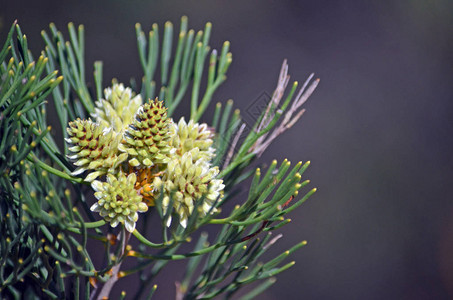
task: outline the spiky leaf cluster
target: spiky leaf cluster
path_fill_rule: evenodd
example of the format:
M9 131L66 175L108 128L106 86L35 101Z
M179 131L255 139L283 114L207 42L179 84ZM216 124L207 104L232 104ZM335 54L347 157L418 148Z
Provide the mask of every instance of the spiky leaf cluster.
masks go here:
M185 153L180 157L174 155L168 164L162 179L158 177L154 179L154 184L159 197L161 191L164 195L162 204L165 211L170 204L170 198L173 202L173 207L179 217L180 222L183 227L186 227L188 218L192 213L197 201L205 201L199 207L203 216L210 211L215 212L215 208L212 207L214 202L223 195L223 190L224 186L221 179L214 179L219 172L218 167L210 167L210 165L205 159L201 158L194 160L194 157L200 157L200 150L195 148Z
M200 149L194 159L196 160L200 158L209 161L214 157L214 148L212 147L213 141L212 139L214 135L212 130L209 129L207 123L200 124L191 120L187 123L183 116L176 125L176 123L172 123L170 127L170 132L172 136L171 144L176 150L177 154L181 156L185 153L195 148Z
M92 184L92 188L96 191L94 195L98 200L91 208L92 211L98 212L105 220L109 222L112 227L116 227L120 223L124 224L126 229L130 232L133 232L135 228L135 224L138 219L138 212L145 212L148 210L148 206L142 202L142 197L138 195L135 189L136 176L133 172L127 176L122 172L120 171L117 175L107 174L107 182L95 181Z
M143 101L140 95L135 95L129 87L125 88L123 84L114 83L112 87L109 87L104 90L105 99L99 99L96 103L95 111L91 116L98 121L101 126L111 128L116 132L123 132L131 123L135 114Z
M117 150L121 137L117 135L109 128L103 127L89 120L84 120L78 119L69 123L67 130L69 137L65 140L73 145L69 150L76 153L68 158L76 160L74 164L79 167L71 174L77 175L82 173L87 170L93 171L84 180L91 181L100 176L107 173L110 170L114 170L127 158L127 154L119 154Z
M129 154L129 164L135 167L149 167L155 164L168 162L168 156L170 149L169 141L171 137L169 131L169 125L171 121L167 116L166 108L163 106L163 102L153 100L149 103L147 103L140 107L132 123L126 131L124 143L120 145L120 150Z

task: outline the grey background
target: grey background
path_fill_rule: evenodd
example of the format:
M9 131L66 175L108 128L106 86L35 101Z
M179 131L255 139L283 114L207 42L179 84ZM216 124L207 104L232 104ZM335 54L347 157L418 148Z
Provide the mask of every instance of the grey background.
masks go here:
M1 40L14 19L18 20L34 52L41 49L40 31L53 21L62 30L69 21L85 25L87 65L91 66L94 60L103 60L105 85L113 76L124 82L141 75L135 41L134 23L139 22L148 30L155 21L162 28L165 21L170 20L178 27L181 15L188 15L191 28L202 29L207 20L213 23L211 46L219 49L225 39L230 41L234 59L227 80L215 96L218 101L235 100L235 105L243 111L265 92L271 95L283 59L288 58L292 80L303 81L312 72L322 79L318 89L306 105L307 112L292 130L279 137L263 157L262 161L289 159L293 162L311 160L312 165L305 175L319 190L310 200L291 215L293 222L283 230L284 238L279 241L281 251L304 239L310 243L293 257L298 263L290 270L280 275L276 284L259 298L268 299L443 299L453 296L453 276L452 133L452 61L453 1L441 1L174 1L40 1L0 0ZM174 281L179 279L181 264L175 262L158 283L159 299L165 299L174 294ZM134 282L124 283L120 284L134 289Z

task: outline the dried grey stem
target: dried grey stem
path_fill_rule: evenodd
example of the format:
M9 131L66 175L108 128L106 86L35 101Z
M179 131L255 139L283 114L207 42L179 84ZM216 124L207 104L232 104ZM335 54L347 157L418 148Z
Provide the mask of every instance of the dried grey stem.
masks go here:
M314 74L312 73L304 83L291 105L284 115L283 119L273 131L269 133L267 133L260 137L250 149L248 152L255 153L258 157L262 155L269 145L281 134L291 127L298 121L305 111L305 109L299 110L300 108L312 94L316 88L319 82L319 79L312 81ZM263 116L262 120L255 130L259 132L266 128L269 124L276 116L276 114L284 114L278 107L284 95L289 80L287 60L284 60L280 73L277 86Z
M120 262L113 267L112 266L111 272L111 276L103 286L99 294L96 298L98 300L109 299L110 292L114 285L118 280L118 274L120 270L122 264L122 260L120 260ZM119 259L123 257L126 251L126 248L131 234L132 233L126 232L123 227L122 234L122 246L121 251L119 257ZM94 299L96 292L96 290L94 290L90 298Z
M265 245L263 247L264 250L268 248L274 244L281 238L283 237L283 234L279 234L272 239ZM270 232L269 234L271 234Z
M239 139L246 127L246 125L247 124L243 123L240 128L237 132L230 146L228 151L227 156L224 163L223 168L224 169L228 166L234 154L234 151L239 140Z

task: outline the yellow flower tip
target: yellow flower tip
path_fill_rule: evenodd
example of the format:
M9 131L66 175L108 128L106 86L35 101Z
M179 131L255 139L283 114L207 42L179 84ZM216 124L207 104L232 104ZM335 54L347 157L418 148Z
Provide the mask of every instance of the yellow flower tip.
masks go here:
M14 188L17 190L21 188L21 187L19 182L15 182L14 184Z
M313 188L313 190L311 191L316 192L317 190L317 188Z
M306 246L308 242L305 240L300 243L305 246L305 244Z
M217 108L221 108L222 107L222 103L221 102L217 102L216 106Z
M288 224L289 223L292 222L292 219L287 219Z
M47 177L48 175L47 171L42 171L41 174L43 177Z
M17 147L18 146L14 145L12 146L11 147L11 151L13 152L17 152Z
M231 99L230 98L227 102L227 105L233 105L234 101Z
M66 197L70 197L71 192L70 191L69 189L65 189L64 193Z
M48 252L50 251L50 247L46 245L44 248L45 251Z
M240 208L240 205L236 204L238 205L235 205L234 210L236 210Z
M127 275L126 274L124 271L120 271L118 274L118 278L121 278ZM125 296L124 290L122 293L124 293Z
M72 209L74 213L77 213L78 211L79 210L75 207L72 208Z
M16 117L20 117L22 114L23 113L19 111L16 115L18 116ZM33 97L33 96L32 95L32 97Z
M260 173L260 168L257 168L256 171L256 175L259 176L260 176L261 172Z
M239 115L240 113L240 109L235 109L234 113L235 115Z
M83 248L80 244L79 246L78 244L77 249L78 252L82 252L83 250Z
M311 161L308 161L306 162L307 166L311 164Z
M89 281L91 285L91 286L95 288L97 286L97 282L98 280L94 277L89 277ZM96 271L95 273L97 273Z
M19 258L18 261L19 264L22 264L23 263L23 259L21 258Z
M37 144L35 141L31 141L33 142L29 145L33 148L37 146Z
M84 25L82 24L81 23L78 27L79 30L84 30Z
M121 294L121 296L124 296L122 297L126 296L126 292L124 291L122 291ZM120 278L120 274L118 274L119 279ZM125 272L121 272L119 273L123 273ZM121 277L122 277L122 276L121 275Z
M135 25L135 28L138 29L141 27L141 24L137 22Z
M225 47L229 47L230 45L230 41L225 41L224 44Z
M47 126L46 130L49 131L51 131L52 127L50 126L51 125Z
M57 239L62 240L64 237L60 232L57 236Z
M153 286L154 291L156 288L157 290L157 284L156 284L154 285Z
M244 266L244 270L248 270L250 268L248 266Z
M187 237L186 240L186 242L190 243L192 240L192 238L191 237Z
M137 256L137 252L133 250L131 250L127 252L127 256L129 256L133 257Z

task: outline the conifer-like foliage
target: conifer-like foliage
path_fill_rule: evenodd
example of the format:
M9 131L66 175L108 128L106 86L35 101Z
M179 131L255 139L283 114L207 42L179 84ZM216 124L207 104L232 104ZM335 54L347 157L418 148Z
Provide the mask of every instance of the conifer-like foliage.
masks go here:
M217 103L213 118L204 116L233 59L227 41L219 51L209 47L211 23L198 33L188 27L187 17L182 17L178 38L173 37L174 26L168 21L161 32L155 23L147 34L137 23L138 57L144 71L128 84L103 79L101 61L94 64L94 85L86 79L84 27L68 24L67 38L52 24L42 35L46 45L37 58L29 51L27 41L18 24L12 25L0 55L0 296L14 299L56 299L151 298L156 290L159 272L172 260L185 260L186 272L176 279L176 299L209 299L219 296L229 298L245 285L259 281L243 298L251 299L274 283L276 275L295 264L286 258L307 243L303 240L270 260L263 260L262 255L271 247L278 248L279 228L290 223L288 215L316 191L305 188L309 181L301 178L309 163L272 162L266 169L256 168L253 163L279 135L294 125L304 111L301 107L319 83L310 76L299 90L297 81L286 91L289 80L287 63L283 63L277 86L268 104L250 129L242 121L239 110L233 110L233 102ZM139 289L112 296L112 287L126 276L138 276ZM182 101L190 101L190 113L177 121L172 114ZM48 107L56 111L58 125L53 130L49 125ZM238 196L237 190L250 178L246 197ZM181 251L179 247L194 238L192 251ZM210 237L202 229L210 223L217 233ZM151 234L150 222L159 225L160 235ZM54 138L59 131L66 142ZM234 209L228 209L227 203L234 203Z

